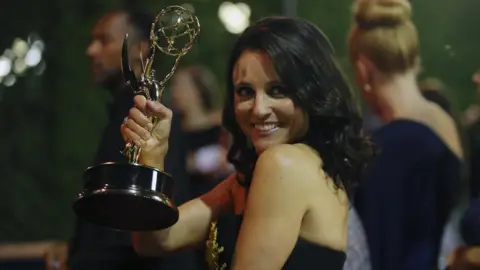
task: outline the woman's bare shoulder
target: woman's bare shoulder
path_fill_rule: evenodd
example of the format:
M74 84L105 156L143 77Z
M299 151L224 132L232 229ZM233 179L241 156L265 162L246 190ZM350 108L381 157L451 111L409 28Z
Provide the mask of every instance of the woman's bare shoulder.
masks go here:
M320 155L313 149L309 146L304 144L281 144L269 148L260 155L257 165L262 166L268 165L276 167L282 167L286 166L291 169L300 168L310 168L315 169L321 168L322 162Z
M283 144L275 146L269 148L259 156L255 169L254 175L265 175L262 178L272 179L277 186L283 181L291 182L290 181L295 180L295 184L308 188L313 184L317 183L319 177L325 177L321 165L321 158L309 147L302 144Z
M292 194L297 194L311 202L316 201L320 198L330 198L330 194L335 195L331 198L339 196L345 197L342 190L338 190L332 178L327 175L323 169L321 156L312 148L304 144L296 144L292 145L280 145L269 148L260 156L256 165L253 180L259 183L252 183L252 188L255 186L263 186L264 190L269 190L272 192L282 192L282 189L287 190Z

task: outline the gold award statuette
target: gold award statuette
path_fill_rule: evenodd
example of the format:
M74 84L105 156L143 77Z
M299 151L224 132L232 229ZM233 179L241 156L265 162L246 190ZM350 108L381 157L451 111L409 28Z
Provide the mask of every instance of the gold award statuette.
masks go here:
M145 231L161 229L172 226L178 219L178 210L172 201L173 185L173 180L171 176L154 168L138 164L141 147L129 141L122 152L127 157L128 162L121 163L109 162L87 168L84 174L84 189L79 195L73 206L75 212L79 217L101 226L107 227L112 229L130 231ZM172 76L178 66L181 57L187 54L197 39L200 31L200 25L197 17L181 6L169 6L159 13L152 24L150 35L150 55L143 66L142 76L138 80L129 65L128 54L128 34L125 38L122 50L122 69L125 81L132 89L135 95L143 95L149 100L160 102L163 91L167 82ZM155 80L155 72L152 67L155 55L157 50L169 56L175 57L175 62L170 72L160 81ZM156 125L157 119L152 118L152 123Z

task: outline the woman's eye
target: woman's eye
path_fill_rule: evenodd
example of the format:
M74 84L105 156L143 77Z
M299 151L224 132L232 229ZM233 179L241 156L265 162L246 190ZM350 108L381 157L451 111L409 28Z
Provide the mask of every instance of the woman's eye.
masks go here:
M247 87L240 87L235 90L235 91L238 96L247 96L252 95L253 91L251 88Z
M281 98L286 97L286 89L282 86L274 86L270 88L269 93L272 97L276 97Z

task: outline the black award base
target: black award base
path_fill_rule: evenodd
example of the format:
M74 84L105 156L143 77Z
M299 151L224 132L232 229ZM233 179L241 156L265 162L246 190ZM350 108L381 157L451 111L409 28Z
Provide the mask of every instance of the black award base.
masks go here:
M85 171L84 176L85 185L84 189L79 195L73 206L74 211L78 217L100 226L123 231L150 231L168 228L177 222L179 215L178 210L171 199L173 194L173 180L170 175L151 167L129 163L104 163L99 165L90 167Z

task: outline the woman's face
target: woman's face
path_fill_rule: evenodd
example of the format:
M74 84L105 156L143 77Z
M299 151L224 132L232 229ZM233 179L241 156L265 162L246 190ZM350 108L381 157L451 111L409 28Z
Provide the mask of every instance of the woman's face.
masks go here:
M235 113L238 124L246 136L250 139L258 154L262 152L270 146L279 144L290 143L299 138L305 135L308 128L308 122L301 108L297 107L293 102L286 94L286 90L275 70L268 55L264 53L256 51L245 51L239 58L235 65L233 74L234 92L234 103Z

